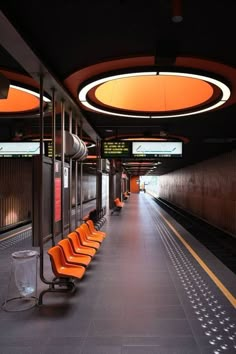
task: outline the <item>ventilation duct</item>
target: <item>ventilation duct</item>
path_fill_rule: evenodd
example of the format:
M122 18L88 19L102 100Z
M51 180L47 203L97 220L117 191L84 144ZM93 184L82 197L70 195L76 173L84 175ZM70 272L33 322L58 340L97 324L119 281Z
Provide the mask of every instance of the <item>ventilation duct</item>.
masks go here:
M86 145L85 142L80 139L77 135L70 133L67 131L64 132L65 140L65 154L67 157L71 157L73 159L80 161L84 160L87 156L88 154L88 150ZM57 148L56 146L57 151L61 151L61 140L60 131L59 133L58 131L56 140L57 142Z
M84 141L81 140L78 136L74 135L75 139L78 140L78 144L79 148L77 152L72 156L72 160L73 159L81 161L85 159L88 155L88 150L86 145Z

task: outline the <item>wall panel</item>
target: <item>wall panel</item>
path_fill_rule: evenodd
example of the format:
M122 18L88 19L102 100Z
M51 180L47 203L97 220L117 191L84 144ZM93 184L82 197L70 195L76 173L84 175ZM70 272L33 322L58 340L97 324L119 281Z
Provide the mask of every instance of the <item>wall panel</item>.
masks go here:
M0 230L8 226L16 224L20 222L29 220L31 218L32 206L32 162L30 158L23 158L19 159L15 158L0 158L0 211L1 209L0 218Z
M236 235L236 150L202 162L159 177L159 196L203 219L219 228Z

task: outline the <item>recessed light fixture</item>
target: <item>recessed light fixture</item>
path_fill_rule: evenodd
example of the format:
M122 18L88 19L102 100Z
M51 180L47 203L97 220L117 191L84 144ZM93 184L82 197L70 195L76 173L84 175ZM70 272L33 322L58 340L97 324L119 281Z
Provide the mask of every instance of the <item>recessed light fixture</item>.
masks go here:
M230 89L225 83L218 79L213 78L209 75L201 75L185 72L159 71L145 71L143 70L139 72L127 73L115 75L109 75L106 77L100 78L88 83L79 90L78 97L81 103L84 107L96 112L120 117L137 118L171 118L180 117L198 114L218 108L226 102L230 97Z

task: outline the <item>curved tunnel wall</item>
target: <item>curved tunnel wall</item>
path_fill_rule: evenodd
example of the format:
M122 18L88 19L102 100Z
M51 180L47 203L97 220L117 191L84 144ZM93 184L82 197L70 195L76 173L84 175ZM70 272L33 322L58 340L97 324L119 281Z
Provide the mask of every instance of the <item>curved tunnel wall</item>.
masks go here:
M159 177L159 197L169 201L187 211L205 220L209 223L236 236L236 150L229 153L220 155L214 158L202 162Z

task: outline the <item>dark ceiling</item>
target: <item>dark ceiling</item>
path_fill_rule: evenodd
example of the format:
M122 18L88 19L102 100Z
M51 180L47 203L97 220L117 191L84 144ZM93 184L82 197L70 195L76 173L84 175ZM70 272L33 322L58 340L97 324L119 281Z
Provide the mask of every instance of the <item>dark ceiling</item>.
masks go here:
M18 33L27 45L79 108L88 124L101 139L114 138L118 139L124 136L157 137L164 134L168 137L185 137L189 142L184 145L184 155L182 159L163 158L154 174L160 175L202 160L207 159L235 148L236 135L235 133L236 107L234 103L213 111L187 117L156 119L140 119L116 117L88 111L79 106L77 99L66 83L68 78L86 67L114 60L139 57L153 57L153 65L158 53L158 42L166 43L167 48L176 42L175 56L181 58L197 58L217 62L236 69L236 52L234 43L236 4L235 0L204 0L192 1L182 0L183 21L179 23L172 22L173 1L169 0L123 0L80 1L76 0L46 1L8 1L1 1L1 14ZM15 42L10 33L2 30L0 36L0 68L14 70L32 76L28 57L21 52L21 43ZM0 119L1 139L12 130L12 124L37 128L38 124L34 117L20 120L3 117ZM231 82L231 91L235 92L236 88ZM85 130L85 134L89 134L89 129ZM236 80L236 76L231 78Z

